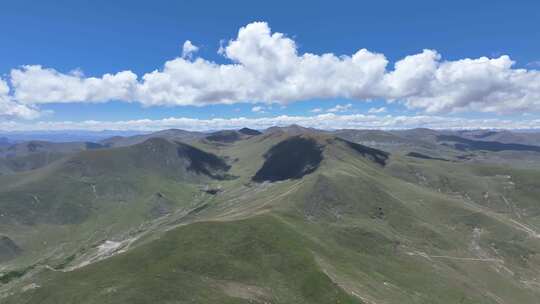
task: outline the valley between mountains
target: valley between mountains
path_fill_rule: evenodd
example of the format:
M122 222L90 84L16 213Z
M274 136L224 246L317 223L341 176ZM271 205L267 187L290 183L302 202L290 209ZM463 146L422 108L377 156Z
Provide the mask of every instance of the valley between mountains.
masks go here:
M169 130L126 137L113 137L97 142L59 142L35 141L0 144L0 303L100 303L354 303L377 304L403 303L536 304L540 298L540 135L506 131L449 131L422 129L388 131L372 130L315 130L294 125L263 130L241 129L209 133Z

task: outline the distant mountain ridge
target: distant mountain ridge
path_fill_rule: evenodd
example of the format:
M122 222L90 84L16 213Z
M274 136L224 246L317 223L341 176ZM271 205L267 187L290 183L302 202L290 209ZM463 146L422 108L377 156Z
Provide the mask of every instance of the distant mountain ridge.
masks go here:
M150 133L131 136L116 136L104 139L98 142L64 142L32 141L12 143L9 138L5 138L0 145L0 174L6 174L37 169L75 152L94 149L129 146L141 143L151 138L162 138L172 141L177 141L189 143L198 141L204 138L210 143L219 144L231 144L237 141L264 134L270 134L281 133L290 135L311 134L333 134L346 140L379 149L391 151L407 150L425 155L430 154L436 158L454 149L458 152L467 149L473 151L490 150L495 151L537 151L536 145L540 143L540 133L491 130L441 131L420 128L416 129L387 131L377 130L345 130L325 131L302 127L297 125L293 125L285 127L271 127L262 132L254 129L244 128L237 130L226 130L209 133L171 129ZM455 145L444 142L443 138L449 139L453 137L453 142L461 141ZM490 140L499 138L502 142ZM458 159L463 156L455 155Z

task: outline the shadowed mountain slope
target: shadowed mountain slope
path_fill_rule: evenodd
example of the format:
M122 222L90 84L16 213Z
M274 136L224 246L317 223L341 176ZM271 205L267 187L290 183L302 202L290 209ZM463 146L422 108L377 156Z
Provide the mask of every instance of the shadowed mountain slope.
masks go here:
M476 140L492 141L510 144L511 143L516 144L533 145L540 146L540 133L538 132L511 131L507 130L465 130L457 132L460 137L464 137L469 139Z
M380 165L384 166L390 155L388 152L386 152L359 144L343 140L350 148L354 150L360 154L364 157L369 159Z
M384 166L390 154L386 152L341 139L326 135L315 136L309 133L305 135L297 135L289 137L273 146L264 154L265 162L253 177L253 180L258 182L267 181L277 181L289 179L298 179L317 170L324 157L322 151L335 149L343 145L359 154L364 158Z
M479 141L463 138L458 136L450 135L438 135L436 139L440 142L450 142L454 143L454 147L459 150L481 150L497 152L502 151L523 151L540 152L540 147L538 146L508 143L504 143L488 141Z
M263 134L260 131L244 127L245 128L241 128L243 129L238 130L238 132L243 134L253 136Z
M240 133L239 135L239 132L232 130L227 130L223 131L220 131L212 133L204 138L208 140L213 142L230 143L240 140L242 137Z
M287 139L275 145L264 154L265 160L263 165L253 177L253 180L258 182L267 181L278 181L288 179L297 179L316 170L323 158L322 153L322 147L313 139L296 136Z
M407 156L416 158L427 159L433 160L448 161L447 159L442 158L434 157L420 153L416 152L411 152L407 154Z
M205 139L211 142L225 144L230 144L240 140L243 140L255 136L263 134L259 131L247 128L243 128L239 130L226 130L214 132L205 137Z
M16 257L20 254L22 250L8 237L6 236L0 236L0 263L6 261L7 261Z

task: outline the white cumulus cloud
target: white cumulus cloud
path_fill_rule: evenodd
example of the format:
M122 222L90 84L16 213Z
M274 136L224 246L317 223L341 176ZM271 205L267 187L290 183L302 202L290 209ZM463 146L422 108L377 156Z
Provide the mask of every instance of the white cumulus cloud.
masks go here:
M162 68L137 77L131 70L94 77L86 77L80 72L64 73L37 65L25 66L11 70L9 81L12 88L10 99L21 105L31 106L44 103L73 102L105 102L113 100L129 102L138 102L146 106L169 106L221 104L231 104L239 102L285 104L299 100L340 98L360 101L376 99L402 103L411 108L422 110L428 113L441 113L465 111L496 112L540 111L540 70L514 68L514 63L509 56L470 58L448 61L435 50L427 50L407 56L390 66L386 56L362 48L350 55L300 53L296 41L282 33L272 31L266 22L254 22L240 28L235 38L222 43L219 52L228 62L222 64L195 56L198 48L188 40L184 43L181 56L165 62Z
M351 103L347 103L349 104L341 105L339 104L327 110L327 112L335 113L338 112L344 112L349 111L352 107L353 106Z
M260 106L256 106L252 107L251 111L253 112L260 113L264 113L264 107Z
M182 58L192 58L192 55L198 51L199 49L198 47L193 44L190 40L186 40L183 45L182 50Z
M17 102L9 95L10 91L8 84L2 79L0 79L0 118L16 118L33 119L39 117L40 115L39 111L32 107L27 105L21 104Z
M101 77L84 77L79 70L69 74L63 74L53 69L47 68L37 65L28 65L11 71L10 78L14 93L14 98L19 102L25 104L58 103L89 102L104 102L112 100L119 100L128 101L133 100L137 85L137 76L133 73L129 71L125 71L114 74L106 74Z
M245 117L200 119L181 117L174 117L162 119L147 119L116 121L99 121L95 120L83 121L39 121L30 123L9 121L0 121L0 131L36 131L87 130L91 131L114 130L128 130L153 131L171 128L200 131L224 129L238 129L244 127L262 129L274 126L287 126L293 124L322 129L406 129L420 127L438 129L495 129L503 127L507 129L527 129L540 128L540 119L525 119L517 121L513 120L496 118L488 119L477 119L428 115L405 116L360 114L342 115L331 113L309 116L290 116L286 115L270 117L250 118Z
M506 55L496 58L483 57L475 59L463 59L455 61L440 61L440 55L430 50L425 50L422 54L409 56L396 63L396 70L386 75L386 82L391 90L391 98L403 99L408 107L421 109L434 113L463 111L494 112L514 112L526 110L533 111L540 111L540 72L535 70L513 69L514 62Z
M368 111L369 114L378 114L387 112L387 108L385 107L381 107L377 108L370 108Z

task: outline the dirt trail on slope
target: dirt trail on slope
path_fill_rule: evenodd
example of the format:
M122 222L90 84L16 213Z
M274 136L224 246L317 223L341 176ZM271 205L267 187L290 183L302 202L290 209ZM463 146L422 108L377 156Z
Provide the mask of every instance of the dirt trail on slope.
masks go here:
M257 203L246 205L241 205L240 208L233 208L228 211L217 216L212 218L212 220L219 220L223 221L228 220L235 220L243 218L250 216L262 214L267 212L271 209L265 208L270 204L283 198L287 196L300 188L300 187L304 182L304 180L301 180L290 186L288 190L278 195L271 198L265 200L261 203Z

